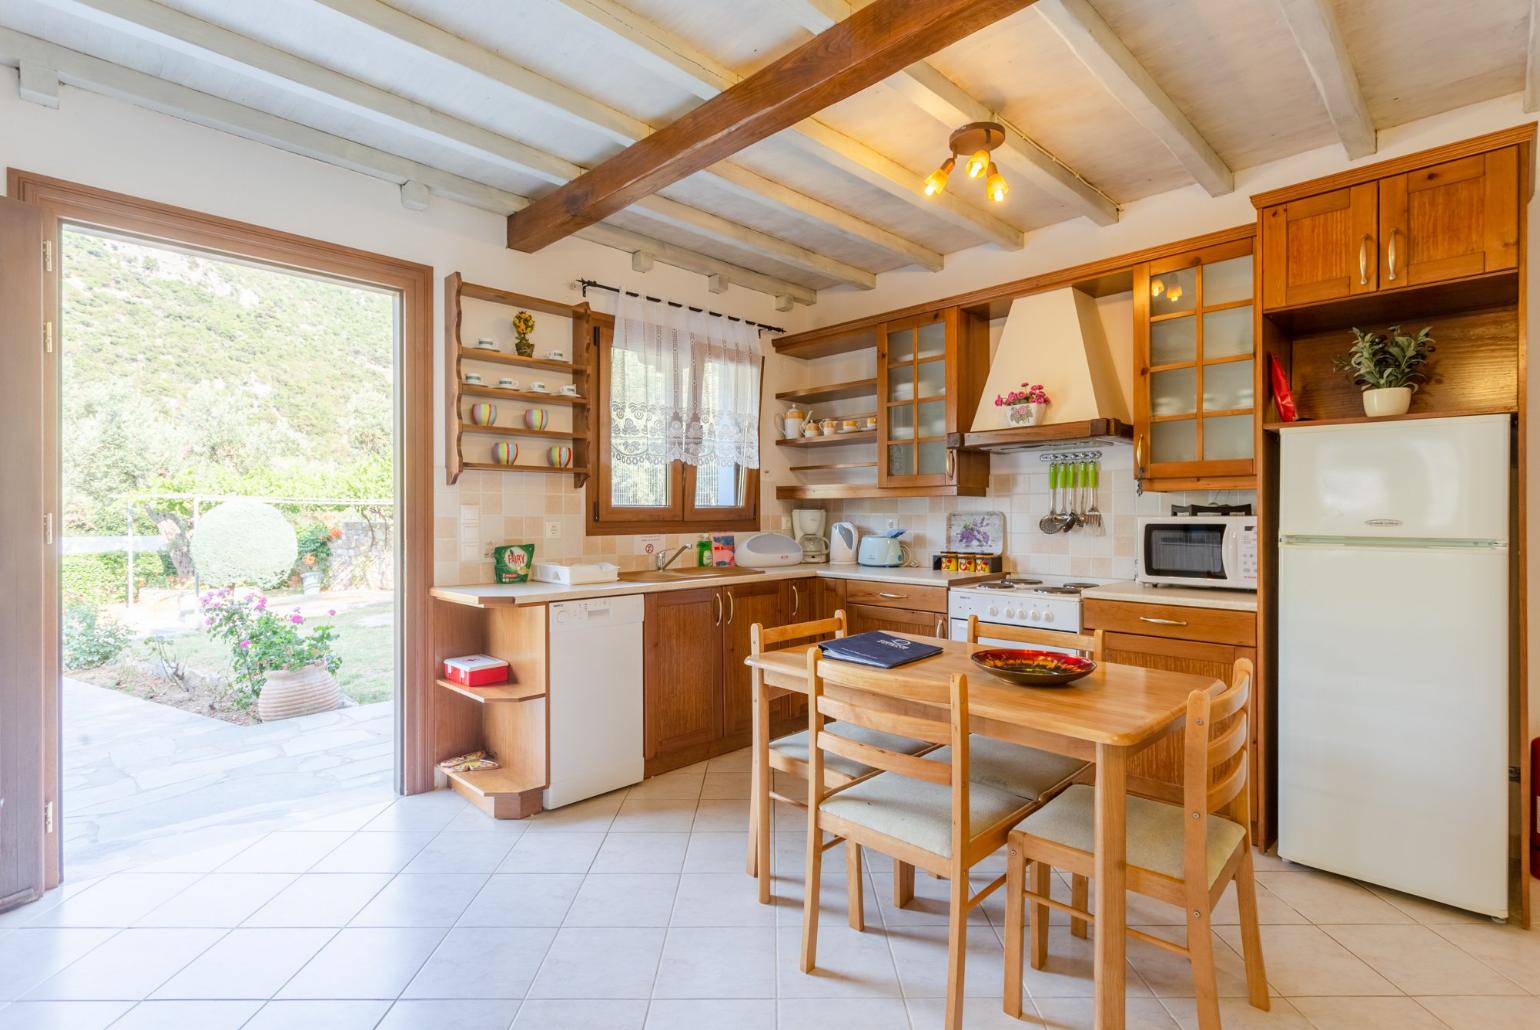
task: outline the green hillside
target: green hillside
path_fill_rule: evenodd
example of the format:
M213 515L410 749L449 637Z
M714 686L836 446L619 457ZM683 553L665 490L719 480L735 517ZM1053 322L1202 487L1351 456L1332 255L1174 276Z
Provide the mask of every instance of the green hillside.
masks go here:
M129 494L153 490L264 495L352 497L389 497L395 298L388 294L251 265L71 230L64 239L62 319L65 530L69 534L123 533L123 500Z

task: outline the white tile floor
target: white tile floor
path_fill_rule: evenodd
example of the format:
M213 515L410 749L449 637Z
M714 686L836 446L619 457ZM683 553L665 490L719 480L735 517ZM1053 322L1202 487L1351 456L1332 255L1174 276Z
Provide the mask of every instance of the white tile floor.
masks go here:
M35 905L0 917L0 1030L563 1030L761 1030L832 1026L848 1030L927 1030L941 1025L945 945L944 892L922 874L914 907L894 909L888 860L868 856L867 934L845 927L843 850L827 854L819 972L808 977L797 970L803 832L800 813L777 813L777 905L761 907L743 868L748 756L739 753L521 823L488 821L453 794L443 792L360 809L266 836L239 851L227 847L67 886ZM1225 1027L1488 1030L1540 1026L1540 935L1264 857L1258 873L1265 951L1274 998L1270 1014L1248 1008L1232 899L1216 918ZM1027 972L1027 1016L1020 1024L1000 1014L1002 909L997 896L976 913L969 934L967 1024L981 1028L1090 1025L1090 950L1055 917L1050 968ZM1130 942L1129 1025L1134 1028L1195 1027L1190 976L1185 963L1150 945ZM1130 901L1130 922L1178 938L1184 933L1178 911L1137 897Z

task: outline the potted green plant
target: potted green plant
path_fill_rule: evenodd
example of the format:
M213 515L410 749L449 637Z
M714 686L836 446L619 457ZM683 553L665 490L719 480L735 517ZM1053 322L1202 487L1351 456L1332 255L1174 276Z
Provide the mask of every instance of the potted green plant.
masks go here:
M318 594L329 571L332 541L337 534L325 524L317 522L304 527L297 535L299 557L297 566L304 594Z
M1370 417L1383 417L1403 414L1408 411L1413 393L1426 378L1428 358L1435 350L1430 327L1425 327L1414 336L1405 333L1399 325L1388 327L1384 334L1353 328L1355 341L1347 356L1335 360L1335 367L1361 387L1365 414Z
M333 651L336 631L328 625L302 630L305 620L298 607L285 616L269 610L267 597L255 591L239 597L232 587L206 593L201 599L205 629L214 637L230 643L234 701L243 708L256 704L259 717L265 722L335 709L340 704L340 689L333 675L343 662Z

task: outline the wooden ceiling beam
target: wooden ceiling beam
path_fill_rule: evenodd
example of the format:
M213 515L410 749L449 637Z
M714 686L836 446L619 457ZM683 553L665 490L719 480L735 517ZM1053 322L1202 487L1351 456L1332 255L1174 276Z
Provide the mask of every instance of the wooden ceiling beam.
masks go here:
M377 0L313 0L327 8L398 43L462 67L533 100L552 115L598 133L625 147L653 133L655 126L532 71L500 55ZM718 186L755 203L824 226L838 234L873 247L889 255L930 270L939 270L944 265L941 253L918 242L797 191L732 162L721 162L700 173Z
M1215 197L1233 191L1233 173L1177 105L1154 80L1088 0L1042 0L1035 6L1086 68L1137 121L1160 140L1199 185Z
M1303 57L1348 156L1355 159L1375 153L1377 149L1377 136L1333 10L1328 0L1279 0L1280 8Z
M785 128L793 128L787 139L846 169L919 208L968 229L982 239L1015 249L1023 244L1023 232L989 213L945 194L929 201L921 190L922 176L810 117L813 113L1005 15L1029 5L1033 0L934 0L921 6L896 0L880 0L840 27L838 39L817 37L746 79L607 0L560 0L585 18L598 9L608 16L589 20L654 62L666 62L673 75L687 75L697 96L710 89L711 99L624 154L600 178L574 185L539 211L510 220L510 246L525 248L549 241L560 228L666 180L703 161L709 162ZM864 59L843 47L859 37L870 50ZM718 91L725 82L730 96ZM885 25L891 32L872 32Z
M16 67L27 61L55 68L62 83L338 167L400 185L419 181L436 195L503 216L527 206L529 198L390 153L88 55L10 29L0 28L0 65ZM576 234L587 241L630 252L645 250L661 262L702 274L717 274L735 285L806 304L816 303L816 292L804 286L607 225L597 225Z
M261 80L286 91L297 89L306 95L369 117L372 121L540 179L558 187L585 173L581 166L479 126L416 103L283 51L149 0L52 0L54 6L145 40ZM875 287L875 273L663 196L649 196L635 205L641 214L668 225L781 262L800 271L866 289Z
M1006 139L995 153L1000 163L1025 182L1071 210L1103 226L1117 222L1118 208L1115 202L1001 116L968 93L928 62L917 62L888 80L888 85L943 124L955 128L968 122L993 121L1004 127ZM803 28L816 34L849 17L856 6L847 0L782 0Z

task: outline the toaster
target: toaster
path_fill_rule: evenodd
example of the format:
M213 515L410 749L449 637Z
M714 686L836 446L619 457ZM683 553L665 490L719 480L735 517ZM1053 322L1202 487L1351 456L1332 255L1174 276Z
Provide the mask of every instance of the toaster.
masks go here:
M906 564L905 547L901 541L895 538L875 536L867 536L860 539L857 560L859 565L874 567L898 567Z

